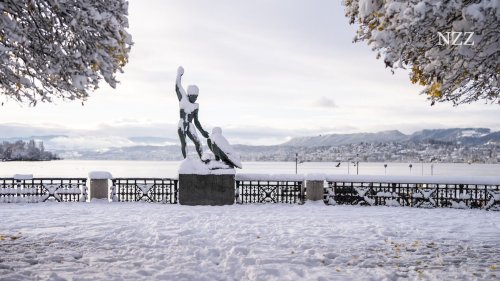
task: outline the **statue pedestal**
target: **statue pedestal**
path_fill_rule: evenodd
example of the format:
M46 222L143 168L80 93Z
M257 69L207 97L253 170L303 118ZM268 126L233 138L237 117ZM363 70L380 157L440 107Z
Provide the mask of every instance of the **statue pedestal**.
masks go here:
M235 178L234 174L179 174L179 203L182 205L232 205L235 201Z

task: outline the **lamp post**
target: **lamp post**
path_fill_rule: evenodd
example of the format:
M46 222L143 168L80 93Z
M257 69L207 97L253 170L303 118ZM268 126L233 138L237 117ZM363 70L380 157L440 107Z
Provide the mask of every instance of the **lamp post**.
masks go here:
M349 176L350 172L350 163L351 159L349 157L347 160L348 174Z
M440 161L439 160L439 159L435 157L432 157L430 160L431 165L430 168L431 172L430 170L431 176L433 176L434 170L434 162Z
M411 171L413 166L412 164L409 164L410 173L411 175Z
M309 160L301 160L299 161L298 157L298 153L296 153L295 162L295 172L297 175L298 171L298 165L303 163L305 162L309 162Z
M423 177L424 173L424 162L423 158L418 159L421 161L421 174Z
M355 163L356 167L356 174L359 175L359 154L356 154L356 165Z
M384 164L384 173L386 176L386 170L388 165L386 164Z
M298 171L298 153L296 153L295 164L296 164L295 167L295 172L297 175Z

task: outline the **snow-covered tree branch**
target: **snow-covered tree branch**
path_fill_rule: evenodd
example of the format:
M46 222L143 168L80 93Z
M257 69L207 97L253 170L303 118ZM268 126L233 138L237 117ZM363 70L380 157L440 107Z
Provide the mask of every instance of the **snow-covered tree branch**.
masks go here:
M7 0L0 2L0 94L19 101L35 104L39 101L51 102L53 98L85 100L91 91L96 90L102 78L113 88L118 84L114 74L122 69L128 60L128 54L132 43L130 34L125 30L128 26L128 2L123 0Z
M433 102L449 101L456 105L480 100L500 104L500 64L500 2L495 0L342 0L350 23L360 23L354 41L366 41L377 53L377 58L382 57L386 66L392 68L411 68L410 78L412 83L418 83L426 88L422 91ZM439 32L445 36L451 35L449 43L444 40L440 41ZM469 33L472 37L466 42Z

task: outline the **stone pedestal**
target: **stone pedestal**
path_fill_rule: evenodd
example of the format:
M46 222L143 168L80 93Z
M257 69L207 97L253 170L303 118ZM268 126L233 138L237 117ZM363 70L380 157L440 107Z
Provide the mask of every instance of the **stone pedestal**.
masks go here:
M108 199L108 180L106 179L91 179L90 182L90 199Z
M215 174L202 175L194 174L179 174L179 203L182 205L230 205L234 204L235 198L235 181L234 174L215 175Z
M309 200L314 201L323 200L324 198L324 181L320 181L308 180L306 183L306 199Z
M109 195L109 179L113 178L111 174L111 173L104 171L93 171L89 173L90 185L90 200L95 199L107 199L109 198L108 193Z

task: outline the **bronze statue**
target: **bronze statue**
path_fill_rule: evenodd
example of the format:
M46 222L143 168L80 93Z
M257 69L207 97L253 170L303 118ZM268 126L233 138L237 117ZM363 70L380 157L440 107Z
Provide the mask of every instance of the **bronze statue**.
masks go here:
M177 71L176 86L176 91L179 102L180 112L180 119L178 125L178 133L181 143L181 148L184 159L186 157L186 136L190 138L195 145L197 152L201 160L203 152L202 147L195 129L192 123L193 119L196 127L205 138L209 138L208 132L203 129L198 118L199 107L198 103L195 103L197 99L199 91L198 87L194 85L189 85L186 92L182 86L181 82L181 78L184 73L184 68L180 66Z
M222 130L218 127L214 127L212 133L212 140L207 131L203 130L198 118L199 106L196 102L198 96L199 90L197 86L193 85L188 86L187 93L183 88L181 82L181 78L184 73L184 69L180 66L177 71L176 88L176 93L179 100L180 114L180 119L178 125L178 132L181 143L181 148L184 159L186 157L186 136L190 138L195 145L196 149L201 161L203 161L209 169L224 169L237 167L242 169L242 166L239 155L234 150L222 134ZM195 127L196 127L207 141L208 146L214 155L212 157L210 153L203 155L202 145L197 135ZM195 126L193 127L193 120ZM215 162L213 162L215 156Z

